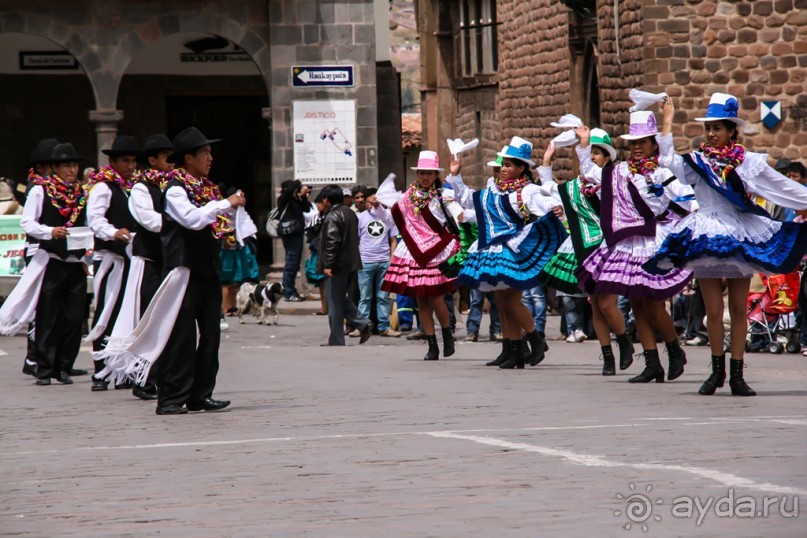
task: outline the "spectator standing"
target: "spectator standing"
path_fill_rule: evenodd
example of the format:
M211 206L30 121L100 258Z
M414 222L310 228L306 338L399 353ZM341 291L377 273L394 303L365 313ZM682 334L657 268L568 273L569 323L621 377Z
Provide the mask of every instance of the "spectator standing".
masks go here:
M299 180L286 180L281 185L281 193L277 201L278 212L281 216L281 238L285 253L285 261L282 281L284 297L287 301L298 302L303 300L295 286L296 277L300 267L304 242L304 230L305 226L304 213L310 211L311 205L308 199L308 188L303 186ZM282 230L288 230L288 234Z

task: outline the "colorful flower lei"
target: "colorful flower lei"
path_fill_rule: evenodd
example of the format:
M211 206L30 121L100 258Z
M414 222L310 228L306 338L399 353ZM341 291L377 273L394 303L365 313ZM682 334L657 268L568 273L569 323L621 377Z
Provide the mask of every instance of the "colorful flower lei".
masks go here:
M628 159L628 168L630 173L636 175L640 175L644 177L647 185L648 193L660 197L663 193L663 186L655 183L653 179L653 172L659 168L658 155L654 155L650 157L638 160Z
M201 207L211 201L223 200L223 197L218 186L205 177L197 178L191 175L183 168L178 168L168 173L166 179L170 181L175 179L181 182L191 195L191 202L197 207ZM228 214L219 214L216 221L211 225L213 236L218 239L225 239L230 242L230 235L233 242L235 239L234 219Z
M149 169L145 170L136 170L133 176L133 182L142 182L157 186L163 191L168 181L167 177L169 172L166 172L153 169Z
M52 174L45 177L34 174L34 178L29 173L29 178L34 184L42 187L50 199L52 204L62 217L66 218L67 221L64 226L70 228L74 225L86 204L87 200L86 190L79 181L68 183L56 174Z
M729 144L718 148L714 148L707 145L705 141L701 143L700 149L712 168L724 184L726 183L728 174L742 164L744 160L746 149L744 146L732 140Z
M34 168L30 168L28 172L28 178L27 176L28 181L34 184L40 185L42 180L47 180L52 174L47 174L44 176L39 175Z
M433 185L428 189L422 189L418 183L412 183L406 193L407 198L413 207L413 212L417 215L434 199L439 197L442 193L442 189L438 188Z
M128 193L135 182L132 180L125 180L119 173L109 166L102 167L96 172L90 176L90 185L93 186L99 183L115 183L123 190Z
M494 180L495 185L504 193L508 193L517 192L517 203L519 211L526 221L531 217L529 210L523 200L522 194L523 188L531 183L530 179L525 176L520 178L511 180L509 179L505 180L500 177Z

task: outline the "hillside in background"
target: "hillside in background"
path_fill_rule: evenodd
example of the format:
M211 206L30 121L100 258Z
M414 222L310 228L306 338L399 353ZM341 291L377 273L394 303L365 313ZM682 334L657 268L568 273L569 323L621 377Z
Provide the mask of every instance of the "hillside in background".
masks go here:
M420 45L416 28L414 4L411 0L390 0L390 19L391 37L390 50L392 63L401 74L402 112L407 113L420 111L421 98L420 93Z

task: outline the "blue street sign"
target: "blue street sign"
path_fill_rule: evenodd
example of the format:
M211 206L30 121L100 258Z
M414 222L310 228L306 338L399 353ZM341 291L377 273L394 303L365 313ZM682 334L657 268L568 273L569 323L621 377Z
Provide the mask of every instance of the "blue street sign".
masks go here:
M354 67L351 65L342 65L338 66L292 66L292 77L293 87L350 87L354 86Z

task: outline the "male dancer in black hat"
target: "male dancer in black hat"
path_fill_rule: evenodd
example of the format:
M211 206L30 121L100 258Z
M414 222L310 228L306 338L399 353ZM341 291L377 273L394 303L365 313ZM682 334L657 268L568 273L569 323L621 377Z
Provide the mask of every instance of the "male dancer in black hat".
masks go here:
M31 257L36 255L38 261L28 268L34 272L43 258L47 260L36 305L35 324L36 328L35 349L37 385L50 385L52 377L64 384L73 384L69 372L79 352L87 286L86 269L81 260L87 249L68 250L67 237L72 229L85 225L86 207L85 191L77 180L79 162L84 159L78 156L72 144L59 144L54 147L51 158L52 174L33 178L21 220L21 224L33 248L28 250Z
M173 172L163 195L163 223L161 234L165 271L180 268L189 269L188 284L169 339L160 357L161 367L157 414L182 414L191 411L215 411L227 407L231 402L215 400L212 396L219 364L221 286L218 275L219 267L218 239L234 225L233 209L246 204L240 191L224 200L217 186L207 179L212 163L211 144L219 140L208 140L198 129L191 127L178 134L173 141L175 152L170 159L180 167ZM197 347L197 325L199 330Z
M157 134L147 138L143 152L139 154L138 159L145 167L136 173L128 204L130 212L139 225L133 241L133 256L141 258L144 265L139 285L140 295L140 310L139 314L141 318L163 280L163 260L160 233L162 225L162 190L167 182L167 176L174 167L168 160L174 149L173 145L165 134ZM145 386L136 385L133 389L133 395L145 400L157 399L158 365L153 363Z
M94 276L95 310L92 327L87 339L92 341L94 354L102 351L115 323L123 296L120 289L128 274L130 254L127 249L137 224L128 207L129 194L136 165L136 158L140 151L133 136L118 135L110 148L101 152L109 156L109 166L101 167L91 178L91 188L87 205L87 217L89 225L95 235L94 254ZM91 391L107 391L107 382L94 376ZM99 373L104 367L104 361L94 358L95 374Z

